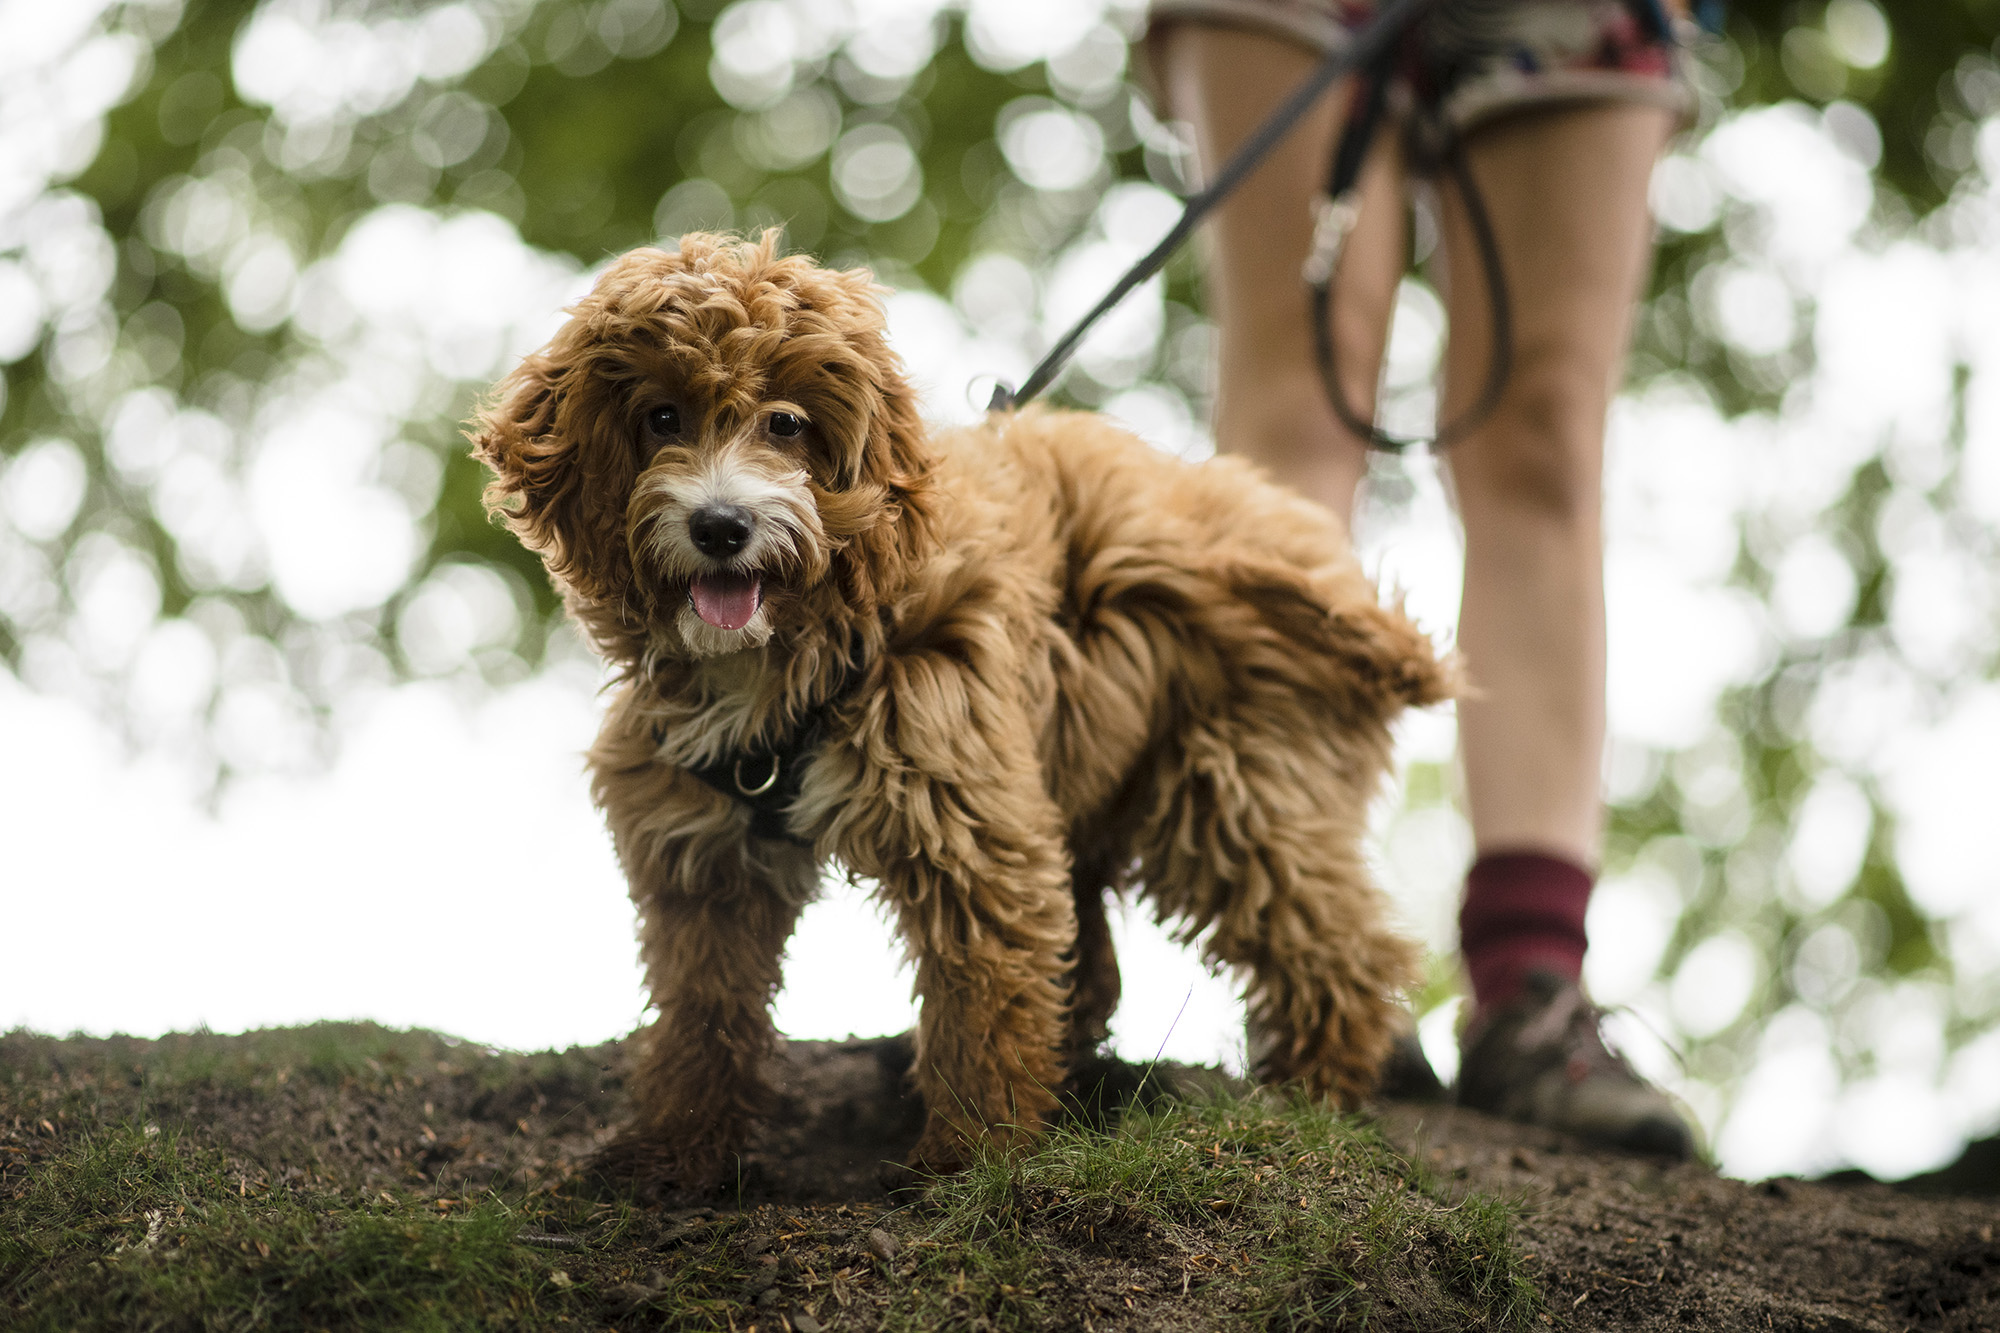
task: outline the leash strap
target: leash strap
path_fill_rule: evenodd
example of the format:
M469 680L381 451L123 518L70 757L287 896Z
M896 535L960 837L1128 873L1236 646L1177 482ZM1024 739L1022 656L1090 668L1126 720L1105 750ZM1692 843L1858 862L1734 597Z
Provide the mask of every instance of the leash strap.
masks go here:
M1209 185L1187 200L1183 213L1172 229L1045 355L1018 391L997 384L987 410L1002 411L1018 408L1041 394L1057 377L1089 330L1127 295L1159 271L1208 213L1230 194L1335 82L1361 68L1371 67L1393 48L1412 23L1435 0L1395 0L1355 33L1350 44L1330 55L1229 159Z
M1313 245L1302 273L1309 290L1317 368L1330 404L1341 423L1371 447L1398 454L1420 441L1388 434L1353 409L1339 385L1331 315L1331 288L1341 252L1360 215L1355 190L1371 142L1382 121L1397 50L1403 36L1434 0L1399 0L1379 12L1344 49L1330 55L1226 162L1211 184L1188 200L1177 223L1041 360L1018 391L996 384L987 411L1014 410L1042 394L1060 373L1090 329L1133 290L1158 272L1206 215L1225 199L1337 80L1365 70L1366 88L1336 146L1327 191L1317 202ZM1441 426L1427 446L1434 451L1467 433L1492 412L1504 392L1514 357L1511 300L1490 216L1469 168L1458 135L1434 108L1418 108L1439 147L1437 164L1449 174L1464 203L1488 288L1493 344L1487 378L1478 401L1458 418ZM1673 43L1673 27L1660 0L1624 0L1640 24L1656 40Z

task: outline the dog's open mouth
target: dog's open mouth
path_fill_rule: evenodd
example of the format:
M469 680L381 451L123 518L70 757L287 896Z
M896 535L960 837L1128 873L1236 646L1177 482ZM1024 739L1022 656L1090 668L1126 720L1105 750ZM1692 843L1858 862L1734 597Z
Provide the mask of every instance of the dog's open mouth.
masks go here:
M740 630L752 619L761 603L761 582L757 575L725 572L696 575L690 582L689 600L697 615L708 625L725 630Z

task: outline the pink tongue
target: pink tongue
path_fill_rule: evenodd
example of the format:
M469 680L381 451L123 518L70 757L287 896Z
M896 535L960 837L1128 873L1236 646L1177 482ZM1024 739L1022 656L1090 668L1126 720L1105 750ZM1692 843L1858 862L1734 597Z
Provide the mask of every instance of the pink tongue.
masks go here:
M760 605L760 582L755 576L734 574L708 574L695 577L690 585L690 595L694 608L701 619L712 626L728 630L742 629L749 621Z

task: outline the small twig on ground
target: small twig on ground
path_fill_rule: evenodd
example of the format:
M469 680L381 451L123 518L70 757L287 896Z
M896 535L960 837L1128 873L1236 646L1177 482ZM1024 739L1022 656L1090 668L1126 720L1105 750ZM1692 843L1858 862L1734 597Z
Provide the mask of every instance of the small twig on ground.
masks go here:
M585 1244L578 1238L541 1232L524 1231L517 1234L517 1240L524 1244L551 1249L581 1251Z

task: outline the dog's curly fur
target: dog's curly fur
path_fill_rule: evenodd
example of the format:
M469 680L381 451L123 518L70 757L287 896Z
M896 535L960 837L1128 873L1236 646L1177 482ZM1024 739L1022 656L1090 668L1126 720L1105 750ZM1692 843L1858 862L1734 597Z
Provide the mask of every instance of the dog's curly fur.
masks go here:
M1067 1062L1101 1040L1120 991L1103 897L1128 889L1245 984L1255 1073L1351 1104L1363 1095L1391 1043L1399 992L1415 978L1415 949L1390 927L1360 850L1367 807L1389 758L1392 716L1448 693L1448 670L1401 612L1380 604L1332 515L1226 458L1189 466L1092 415L1031 410L933 434L886 341L878 292L867 272L830 272L761 242L689 234L675 253L639 249L614 263L552 341L507 377L472 427L476 454L494 470L488 502L544 561L575 619L618 676L591 760L595 788L631 886L656 1018L637 1043L632 1134L664 1187L706 1187L770 1099L759 1068L776 1040L770 1014L787 939L829 859L875 881L915 961L922 1008L915 1075L929 1114L910 1165L940 1171L963 1165L976 1139L1025 1142L1053 1112ZM775 746L817 713L823 732L785 819L796 841L752 837L748 809L688 773L735 751ZM752 526L742 550L707 555L688 534L694 511L733 505ZM737 629L697 612L690 585L734 575L739 619L749 574L755 613Z

